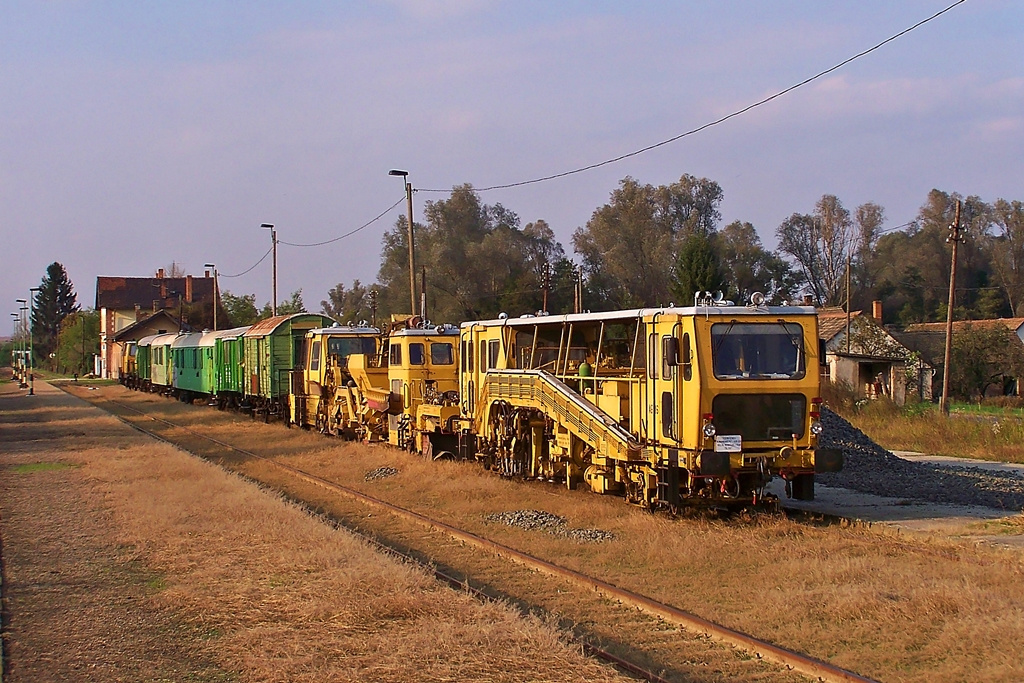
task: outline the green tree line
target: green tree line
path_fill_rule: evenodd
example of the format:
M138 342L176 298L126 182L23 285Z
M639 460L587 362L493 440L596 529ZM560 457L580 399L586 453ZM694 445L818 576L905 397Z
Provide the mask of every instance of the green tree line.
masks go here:
M537 312L545 306L550 313L573 312L578 282L582 282L582 308L598 310L667 305L692 305L696 291L718 291L739 304L760 290L772 304L809 298L818 306L845 306L848 295L853 309L867 310L875 299L883 301L884 322L901 325L945 319L950 265L949 248L945 241L958 199L963 203L962 226L968 238L958 262L955 318L967 320L1024 314L1024 204L1002 199L988 203L977 197L932 189L913 220L892 226L883 207L871 201L849 210L836 195L824 194L807 213L794 213L774 228L777 250L766 249L754 224L738 220L721 226L722 188L713 180L684 174L675 184L651 185L626 176L571 238L570 256L543 218L524 223L516 213L500 204L486 205L470 184L455 186L447 199L425 202L423 223L415 223L418 292L425 280L428 316L439 323ZM406 217L400 216L383 237L377 282L338 283L321 302L321 311L345 323L409 313L409 279ZM250 294L243 303L248 318L260 317ZM302 301L299 291L278 306L290 309Z

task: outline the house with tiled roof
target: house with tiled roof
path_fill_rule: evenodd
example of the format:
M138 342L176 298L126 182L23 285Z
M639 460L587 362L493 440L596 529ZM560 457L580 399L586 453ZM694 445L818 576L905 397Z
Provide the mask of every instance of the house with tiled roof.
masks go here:
M917 352L935 368L942 368L944 361L946 322L910 324L903 332L895 334L903 344ZM982 328L1005 327L1015 334L1024 346L1024 316L1013 318L1003 318L953 321L953 334L972 328ZM1008 385L1001 390L1012 394L1021 395L1021 383L1019 378L1008 378ZM936 393L941 390L941 386L936 389ZM1000 391L997 386L993 391Z
M899 405L905 404L909 393L919 400L931 401L934 368L901 342L881 324L881 302L875 301L871 316L858 311L847 312L841 308L824 308L818 310L819 339L825 349L825 365L823 369L823 379L836 383L845 383L866 398L876 398L881 395L888 396Z
M173 312L170 316L177 324L188 326L190 313L200 327L211 317L214 303L214 280L207 271L204 277L165 277L164 269L159 269L154 277L97 277L95 308L100 314L100 345L99 370L102 377L116 378L120 372L116 352L115 337L123 330L161 311Z

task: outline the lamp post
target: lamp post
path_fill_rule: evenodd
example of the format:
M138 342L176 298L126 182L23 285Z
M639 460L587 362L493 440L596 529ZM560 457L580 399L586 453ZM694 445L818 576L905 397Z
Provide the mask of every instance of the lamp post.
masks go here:
M271 230L272 244L273 279L272 284L273 288L272 292L273 296L271 304L272 306L272 315L277 317L277 242L275 226L273 224L263 223L260 228Z
M405 187L407 198L408 236L409 264L409 273L411 313L415 316L417 309L417 305L415 277L414 239L412 194L413 188L410 182L408 182L408 172L403 170L393 169L389 171L389 175L402 177Z
M28 344L26 339L27 325L27 310L28 312L27 300L23 299L15 299L21 305L19 309L20 315L22 342L22 368L20 388L28 388L27 378L29 363L27 356Z
M216 265L208 263L203 267L212 269L214 278L214 292L213 315L213 330L217 331L218 327L217 322L217 312L219 305L219 295Z
M34 395L34 302L41 288L30 288L29 308L29 352L28 361L29 383L29 395Z
M13 330L11 354L11 363L15 380L19 380L19 374L18 361L19 353L18 349L20 329L20 313L10 312L13 324Z

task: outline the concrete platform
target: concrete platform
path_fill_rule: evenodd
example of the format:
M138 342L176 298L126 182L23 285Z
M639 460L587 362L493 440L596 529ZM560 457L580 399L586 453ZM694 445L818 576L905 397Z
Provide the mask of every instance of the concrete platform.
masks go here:
M796 501L785 497L784 481L776 480L767 488L779 497L784 507L837 516L865 522L881 524L908 531L936 533L946 536L968 537L976 541L1024 549L1024 524L1019 525L1020 533L985 533L986 521L1020 517L1020 513L1009 513L1005 510L976 506L944 505L914 499L877 496L849 489L815 485L815 501ZM972 467L994 471L1012 472L1024 478L1024 465L992 462L973 459L936 456L910 452L894 452L897 456L912 461L967 468Z

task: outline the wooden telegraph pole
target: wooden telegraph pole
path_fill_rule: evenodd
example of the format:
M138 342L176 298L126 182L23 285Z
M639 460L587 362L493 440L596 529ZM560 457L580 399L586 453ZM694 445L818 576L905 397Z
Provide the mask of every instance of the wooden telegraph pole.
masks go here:
M966 240L960 229L961 207L961 201L957 200L956 204L954 221L949 227L950 233L946 241L951 243L951 266L945 342L942 392L940 404L940 408L943 414L949 416L949 389L952 339L953 315L955 296L956 269L958 244Z

